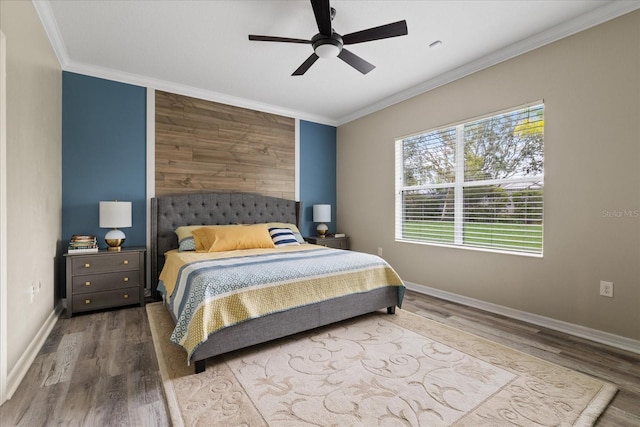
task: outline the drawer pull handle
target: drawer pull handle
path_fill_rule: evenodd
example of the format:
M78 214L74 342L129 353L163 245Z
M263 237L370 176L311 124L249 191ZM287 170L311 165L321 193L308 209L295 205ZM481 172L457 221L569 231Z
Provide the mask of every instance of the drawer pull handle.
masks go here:
M129 298L129 295L128 294L124 294L124 298L127 299Z
M91 284L90 280L89 282L88 280L86 283L85 281L85 286L90 286Z
M86 268L90 268L90 263L85 263L84 266Z
M128 277L124 277L123 281L126 282L130 281L129 280L129 278Z
M90 304L91 302L91 300L90 299L86 299L85 302L85 304Z
M128 265L129 263L129 261L128 260L124 260L123 263L124 265Z

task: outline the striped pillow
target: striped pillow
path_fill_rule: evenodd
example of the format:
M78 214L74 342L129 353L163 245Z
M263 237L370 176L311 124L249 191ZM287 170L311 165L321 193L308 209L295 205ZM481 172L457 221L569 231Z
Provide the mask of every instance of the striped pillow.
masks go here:
M277 247L291 245L298 245L300 244L296 239L291 229L287 228L269 228L269 232L274 243Z

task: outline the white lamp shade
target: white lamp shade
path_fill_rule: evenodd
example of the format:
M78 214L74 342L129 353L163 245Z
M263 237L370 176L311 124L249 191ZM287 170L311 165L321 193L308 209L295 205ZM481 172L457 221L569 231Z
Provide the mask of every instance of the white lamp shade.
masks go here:
M132 226L131 206L131 202L113 201L101 201L99 204L99 228L123 228Z
M319 204L317 205L313 205L313 222L318 222L322 223L327 222L331 222L331 205L327 204Z

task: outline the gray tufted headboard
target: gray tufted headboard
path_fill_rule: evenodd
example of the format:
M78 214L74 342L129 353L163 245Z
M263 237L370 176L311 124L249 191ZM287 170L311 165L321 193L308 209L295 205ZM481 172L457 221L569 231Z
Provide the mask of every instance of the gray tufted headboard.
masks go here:
M296 224L299 228L300 207L301 203L296 201L266 196L243 193L196 193L171 196L164 196L151 199L151 290L155 292L158 282L158 278L164 264L164 253L179 246L175 230L178 226L199 225L247 224L273 222L283 222Z

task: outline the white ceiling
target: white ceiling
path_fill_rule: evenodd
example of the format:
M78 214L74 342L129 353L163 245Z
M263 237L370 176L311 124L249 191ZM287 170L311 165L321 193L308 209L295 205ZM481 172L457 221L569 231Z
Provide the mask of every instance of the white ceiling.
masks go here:
M330 3L338 12L332 24L337 33L344 34L405 19L408 27L408 36L351 45L348 49L378 67L364 76L337 58L318 60L303 77L290 75L312 52L311 45L248 41L248 34L267 35L309 39L318 32L310 2L301 0L275 1L175 1L33 0L34 4L64 70L125 82L333 125L339 125L499 62L639 8L640 1L555 0L485 1L369 1L335 0ZM438 48L428 48L436 39L444 43Z

